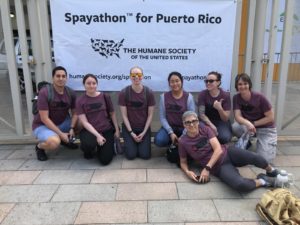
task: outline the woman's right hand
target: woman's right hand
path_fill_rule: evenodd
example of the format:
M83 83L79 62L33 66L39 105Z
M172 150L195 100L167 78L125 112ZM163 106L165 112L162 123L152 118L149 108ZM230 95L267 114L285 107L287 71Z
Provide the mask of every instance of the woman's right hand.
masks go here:
M174 133L172 133L170 134L171 142L174 144L178 143L178 138L176 134Z
M187 172L186 170L186 173L188 177L196 182L198 182L197 175L192 171L188 170Z
M97 138L97 143L101 146L103 146L105 144L106 140L102 135L99 135Z
M254 134L255 132L256 134L256 129L254 125L254 124L249 121L246 126L248 131L249 131Z

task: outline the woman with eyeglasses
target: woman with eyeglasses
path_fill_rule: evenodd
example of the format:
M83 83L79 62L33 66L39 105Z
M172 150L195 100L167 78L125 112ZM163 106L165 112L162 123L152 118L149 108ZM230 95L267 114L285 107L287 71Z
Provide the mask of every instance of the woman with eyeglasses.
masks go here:
M142 84L143 74L143 70L139 67L136 66L130 69L130 79L132 84L124 88L119 94L119 104L123 120L122 129L122 135L124 139L125 154L126 158L130 160L139 157L143 159L149 159L151 156L151 131L150 126L152 121L154 110L155 105L155 101L153 92L149 88Z
M233 131L239 138L244 132L249 132L257 137L257 144L256 142L257 153L264 157L267 161L271 163L276 156L277 148L277 132L274 120L274 114L272 110L272 106L268 99L262 94L258 92L252 91L252 83L250 77L246 73L242 73L237 75L235 81L235 87L238 93L233 97L233 106L235 121L238 122L233 124Z
M221 145L211 128L203 124L200 124L196 113L192 111L186 111L182 117L182 121L187 132L180 137L179 140L180 167L189 178L198 183L206 183L210 181L210 174L217 176L222 181L234 189L240 192L248 192L260 187L277 187L276 177L280 171L271 166L263 157L256 153L250 151L246 151L235 147L236 146ZM247 165L253 165L259 168L266 170L266 174L262 173L258 174L257 179L250 179L242 177L236 167L241 167ZM198 175L194 171L189 169L188 161L187 159L189 155L195 162L199 163L202 169Z
M104 92L97 91L98 83L97 77L92 74L86 74L83 79L83 84L85 89L85 93L78 98L76 106L76 111L83 128L80 133L81 148L84 153L84 158L89 159L93 158L93 154L96 148L97 150L97 156L99 160L102 165L108 165L112 161L114 153L114 136L119 139L120 133L116 117L111 99L109 95L102 93Z
M154 143L159 147L164 147L173 144L177 145L178 139L181 135L184 129L181 118L183 113L188 110L191 111L195 111L195 105L193 97L191 94L183 90L183 79L182 75L178 72L173 72L169 73L168 80L170 90L169 92L163 93L160 97L159 113L162 126L157 133L155 137Z
M221 87L220 89L222 75L217 72L213 71L209 73L204 81L206 85L206 89L200 92L198 96L198 105L199 115L200 119L214 131L220 143L223 144L230 142L232 137L232 133L230 121L231 101L230 97L230 93L225 91Z

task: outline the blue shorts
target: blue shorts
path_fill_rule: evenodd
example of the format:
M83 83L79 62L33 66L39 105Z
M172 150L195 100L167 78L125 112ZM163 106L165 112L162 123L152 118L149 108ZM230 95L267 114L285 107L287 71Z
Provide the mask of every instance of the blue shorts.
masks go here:
M50 137L55 136L59 136L54 131L50 129L46 126L44 125L42 125L38 127L33 131L35 137L37 138L39 142L44 142ZM61 131L66 133L69 132L71 124L71 118L68 116L58 127Z

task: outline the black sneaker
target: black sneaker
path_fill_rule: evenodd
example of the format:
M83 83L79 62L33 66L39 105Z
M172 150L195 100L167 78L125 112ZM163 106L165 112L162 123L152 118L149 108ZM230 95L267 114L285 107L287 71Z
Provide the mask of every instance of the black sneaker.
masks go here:
M275 169L274 170L270 172L266 172L266 175L270 177L277 177L277 175L281 172L279 170Z
M66 142L61 141L61 145L62 145L70 149L77 149L78 147L78 145L72 142L64 143Z
M261 179L265 181L265 185L262 186L269 187L277 187L276 182L276 178L267 176L266 174L261 173L257 175L257 179Z
M36 152L37 158L39 161L46 161L48 158L46 154L44 149L39 148L37 144L35 148Z

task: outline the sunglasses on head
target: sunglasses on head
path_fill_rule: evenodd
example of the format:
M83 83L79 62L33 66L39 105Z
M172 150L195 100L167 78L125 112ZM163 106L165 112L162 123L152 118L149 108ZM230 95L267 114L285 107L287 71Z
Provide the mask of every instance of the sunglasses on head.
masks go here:
M208 83L212 83L216 81L219 81L217 80L210 79L206 79L203 81L207 84Z
M195 120L188 121L184 121L184 124L187 126L191 126L193 123L193 125L199 122L199 120L197 119L193 119Z
M130 73L131 78L132 77L137 77L135 76L139 77L142 77L143 75L143 73Z

